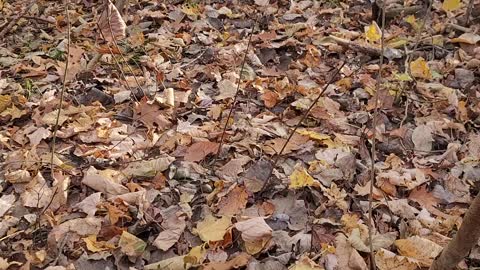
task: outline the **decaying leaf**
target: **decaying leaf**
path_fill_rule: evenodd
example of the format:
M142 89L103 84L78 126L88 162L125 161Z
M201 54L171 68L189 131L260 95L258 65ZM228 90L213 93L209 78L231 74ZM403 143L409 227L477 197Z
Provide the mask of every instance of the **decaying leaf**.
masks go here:
M126 231L123 231L118 244L120 247L121 251L127 255L128 256L132 256L137 257L142 255L147 245L144 241Z

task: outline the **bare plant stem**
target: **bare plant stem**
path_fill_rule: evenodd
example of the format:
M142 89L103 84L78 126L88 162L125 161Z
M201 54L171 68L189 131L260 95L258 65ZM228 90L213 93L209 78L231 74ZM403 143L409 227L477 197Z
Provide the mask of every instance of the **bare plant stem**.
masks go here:
M344 61L340 67L336 69L336 70L329 80L324 86L316 98L309 107L305 113L304 113L299 121L290 133L287 139L283 145L280 151L277 155L271 167L267 177L260 191L264 191L268 185L269 181L274 169L278 163L279 160L283 152L291 139L301 124L306 118L327 89L329 85L333 82L335 78L340 72L347 62L348 61Z
M374 112L372 122L372 142L371 151L372 159L371 157L370 180L369 194L368 215L368 232L370 255L370 269L375 270L375 256L373 248L373 232L374 228L373 213L373 194L375 178L376 139L376 131L377 123L379 112L379 95L381 91L382 77L383 68L384 60L384 49L385 15L385 2L387 1L382 1L382 5L381 10L382 10L381 27L381 50L378 74L376 84L376 91L374 99Z
M67 24L67 49L66 47L67 56L65 62L65 69L63 74L62 87L60 94L60 99L54 127L53 132L52 138L51 155L50 163L52 178L54 171L54 161L57 132L59 127L59 120L61 113L62 108L64 99L64 94L66 90L67 75L69 66L70 49L71 35L70 27L71 27L70 23L69 9L68 11L69 0L65 0L65 13Z
M221 152L221 150L223 143L224 138L229 121L230 117L231 117L236 106L237 101L240 91L240 86L245 65L253 34L254 30L255 30L256 20L255 20L252 25L251 32L248 39L247 46L243 60L241 66L238 80L237 87L232 104L230 109L224 126L222 132L217 152L213 161L214 164L217 159L218 159Z

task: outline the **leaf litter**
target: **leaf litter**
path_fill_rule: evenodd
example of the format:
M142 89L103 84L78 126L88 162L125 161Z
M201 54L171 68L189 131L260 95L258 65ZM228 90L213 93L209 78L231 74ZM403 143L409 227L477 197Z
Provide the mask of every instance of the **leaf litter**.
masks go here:
M478 133L480 110L478 106L480 54L476 12L469 27L460 26L468 5L456 0L433 3L429 21L421 11L405 16L388 13L385 29L386 48L381 89L375 88L382 30L370 5L360 1L254 1L139 1L121 8L122 1L105 1L106 5L88 1L69 2L69 24L61 10L46 2L36 2L14 24L0 44L0 118L1 126L0 269L49 269L240 269L367 269L372 262L380 269L416 269L429 266L458 228L472 196L478 192L480 141ZM0 28L4 29L26 5L13 1L0 1ZM367 219L373 128L377 130L378 149L374 159L373 221ZM478 245L460 265L463 269L480 266ZM376 127L372 126L373 98L378 91L381 107ZM372 224L374 262L369 261L368 222ZM423 4L418 1L388 4L404 10ZM65 68L67 88L61 109L59 97ZM346 59L346 64L328 86L328 79ZM56 124L58 129L54 156L50 154ZM67 30L71 33L70 52L67 56ZM311 104L311 113L295 128ZM313 103L324 86L326 90L317 103ZM247 62L240 74L244 54ZM286 147L287 137L295 130Z

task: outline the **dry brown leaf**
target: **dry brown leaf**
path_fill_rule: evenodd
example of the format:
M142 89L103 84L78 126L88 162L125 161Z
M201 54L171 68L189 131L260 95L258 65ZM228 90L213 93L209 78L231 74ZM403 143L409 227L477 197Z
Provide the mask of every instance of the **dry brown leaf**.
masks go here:
M35 178L30 182L28 184L25 191L21 194L21 198L24 206L29 207L41 208L45 207L51 203L52 197L54 194L54 190L50 187L49 187L41 173L39 172Z
M211 215L207 215L204 220L198 222L197 226L195 231L204 242L209 242L222 241L228 229L231 225L231 218L224 216L218 219Z
M97 192L90 195L80 202L75 205L75 207L81 210L89 216L95 216L95 214L97 210L97 206L100 202L101 198L101 192Z
M221 198L217 206L219 210L218 211L218 215L223 215L232 216L241 213L244 208L245 210L248 200L248 196L247 192L243 186L237 186L230 191L227 195Z
M244 171L243 166L248 163L251 159L250 157L246 156L241 156L239 157L231 160L221 167L217 173L220 176L224 178L231 178L231 181L232 180L236 180L235 178L241 173Z
M83 49L76 46L70 46L70 52L68 56L69 57L68 61L68 69L66 75L66 81L69 82L73 81L76 77L76 76L84 67L82 62L83 54L85 51ZM65 62L58 62L57 70L58 74L62 80L65 73Z
M375 262L377 267L381 270L416 270L418 267L418 262L414 259L413 259L398 255L390 251L384 249L380 249L375 255Z
M99 191L106 194L107 196L124 194L129 192L128 188L120 184L121 183L123 176L118 172L109 169L101 171L96 169L92 166L87 171L82 181L82 183L97 191Z
M0 219L13 205L13 204L16 200L15 195L11 194L6 194L1 196L0 199Z
M226 270L237 269L247 265L251 258L250 254L244 253L240 253L232 258L232 259L226 262L212 262L204 265L202 269L203 270Z
M127 176L131 176L150 177L154 176L158 173L167 170L170 165L176 158L168 156L159 157L159 158L148 160L143 160L136 162L129 163L127 167L121 172Z
M268 90L266 90L262 95L261 97L264 102L266 107L268 108L272 108L277 104L279 100L279 96L276 92Z
M104 5L104 9L98 21L99 30L101 33L101 38L102 38L108 41L120 40L126 38L126 24L123 19L120 13L113 3L109 0L106 8Z
M265 221L263 217L256 217L244 221L238 222L234 225L236 229L241 232L241 236L245 243L245 247L248 254L256 254L262 250L265 246L272 236L272 230Z
M366 270L368 269L367 265L362 257L351 245L343 234L339 233L336 238L336 250L335 254L337 255L338 261L338 269L347 270Z
M162 211L161 214L164 220L162 223L162 228L165 230L161 232L154 241L153 245L162 250L166 251L176 243L177 243L181 235L184 231L186 226L185 217L180 207L175 205Z
M63 237L65 233L70 232L74 232L81 236L97 235L100 231L102 222L102 219L94 217L88 217L82 218L72 219L62 223L60 225L56 226L52 229L51 233L54 237L57 242Z
M214 142L206 141L200 141L202 142L197 142L193 144L188 148L185 156L184 157L186 161L195 162L201 161L202 160L207 156L210 154L216 153L218 150L219 144Z

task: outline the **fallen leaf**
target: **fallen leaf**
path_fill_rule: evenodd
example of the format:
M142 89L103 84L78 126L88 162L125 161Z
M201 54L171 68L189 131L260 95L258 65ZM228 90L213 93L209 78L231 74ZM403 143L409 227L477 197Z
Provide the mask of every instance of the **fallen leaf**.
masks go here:
M289 270L323 270L323 268L319 265L306 256L304 255L298 260L297 260L293 266L289 267Z
M13 205L13 204L16 200L15 195L13 194L6 194L1 196L0 199L0 219Z
M145 265L144 269L147 270L185 270L187 269L185 265L184 260L185 256L178 256L170 258L158 262L146 265Z
M100 231L102 223L102 219L94 217L88 217L82 218L72 219L64 222L53 228L51 232L55 239L55 241L60 241L64 235L68 232L73 232L81 236L97 235Z
M232 216L241 213L244 208L245 210L248 200L248 196L247 192L243 186L237 186L231 190L228 194L221 198L217 206L219 210L218 209L218 214L224 216Z
M252 255L256 254L262 250L265 246L272 236L272 230L265 221L263 217L256 217L244 221L238 222L234 225L237 230L241 232L241 236L245 243L246 252Z
M314 184L314 180L312 176L310 176L305 168L297 166L293 172L290 176L290 183L289 188L294 189L296 189L308 186L313 186Z
M98 252L115 248L115 246L111 244L104 241L97 241L97 236L95 235L91 235L89 236L83 239L83 240L85 243L88 250L95 253Z
M398 255L390 251L383 249L381 249L375 253L375 263L379 270L414 270L418 269L418 262L414 259Z
M365 35L368 41L372 42L376 42L380 40L381 38L381 30L375 21L374 20L371 24L371 25L365 27Z
M410 63L410 71L413 77L427 79L431 79L432 75L429 67L427 63L424 58L420 57Z
M103 7L105 7L98 21L99 30L101 33L101 38L109 41L120 40L126 38L126 24L123 19L120 13L113 3L109 0L108 0L108 4Z
M228 162L217 171L218 175L224 178L231 178L226 180L236 180L235 178L241 173L244 171L243 166L249 162L250 162L251 158L247 156L240 156L240 157L233 159Z
M261 98L264 102L265 106L268 108L272 108L278 103L279 99L280 99L278 94L276 92L268 90L267 90L262 94Z
M52 197L54 194L54 190L50 187L49 187L44 178L40 172L38 172L37 176L34 177L31 182L28 183L25 191L20 194L24 206L29 207L39 208L43 208L50 204Z
M83 55L85 51L81 48L74 46L70 45L70 51L68 57L68 69L66 73L66 81L69 82L73 81L76 77L78 73L80 73L84 67L82 63L82 61ZM58 74L62 80L65 73L66 63L64 62L58 62L57 70Z
M407 257L412 258L418 261L421 267L429 267L435 258L439 255L443 248L439 245L427 239L417 236L413 236L406 239L400 239L395 241L395 245L400 255Z
M168 169L170 165L176 158L168 156L160 157L155 159L147 160L142 160L137 162L133 162L129 164L126 168L122 170L122 173L129 177L132 176L151 177L155 176L158 172L162 172Z
M245 253L240 253L232 258L232 259L226 262L212 262L204 265L202 269L203 270L224 270L239 269L248 264L248 263L252 257L249 254Z
M81 210L89 216L95 216L95 214L97 210L97 206L100 202L101 198L101 192L97 192L90 195L80 202L75 205L75 208L77 208Z
M124 194L129 192L128 188L127 188L120 184L123 177L120 173L113 170L107 169L102 171L96 169L92 166L87 170L83 179L82 183L97 191L99 191L108 195L119 195Z
M195 231L204 242L211 242L222 241L228 229L231 225L231 217L224 216L218 219L211 215L207 215L203 221L198 222L197 226Z
M361 256L351 245L343 234L339 233L336 238L336 247L335 245L336 250L335 254L337 255L338 261L338 269L347 270L367 270L368 268L364 260Z
M29 138L31 147L32 146L37 146L41 141L42 140L50 137L51 133L49 130L43 127L41 127L36 130L28 135L26 136Z
M185 156L184 157L186 161L195 162L201 161L202 160L207 156L210 154L216 153L218 150L219 144L214 142L206 141L201 141L193 144L188 148Z
M442 4L442 8L444 11L451 12L456 10L460 8L461 8L461 0L444 0Z
M142 240L124 230L120 238L118 245L119 246L121 251L128 256L138 257L142 255L145 250L147 246L147 244Z
M454 43L464 43L474 45L480 42L480 35L471 33L463 33L463 34L456 38L451 39L451 42Z
M229 80L223 80L219 82L218 82L217 86L220 92L215 98L216 101L221 100L229 98L233 98L235 95L237 88L236 84Z
M180 206L174 205L164 210L162 210L161 214L164 220L162 223L162 228L164 229L156 238L153 243L153 245L162 250L165 251L169 249L176 243L177 243L181 235L184 231L186 226L185 217L182 213Z
M419 152L419 154L425 154L425 152L428 152L432 150L433 144L433 139L432 130L429 126L425 125L421 125L417 127L413 130L412 136L412 140L415 146L415 150Z

